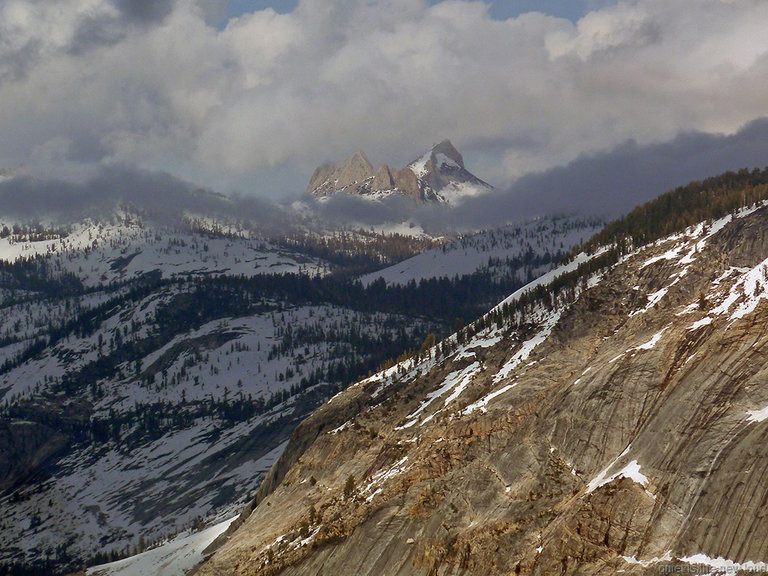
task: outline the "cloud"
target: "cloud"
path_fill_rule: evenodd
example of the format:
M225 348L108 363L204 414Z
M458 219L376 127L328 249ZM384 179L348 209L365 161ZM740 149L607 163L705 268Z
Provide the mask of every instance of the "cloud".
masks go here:
M676 187L730 170L761 168L768 167L768 117L751 122L733 135L690 133L681 135L669 142L644 146L630 140L610 151L580 157L567 165L522 177L509 189L470 199L453 209L432 205L415 207L402 198L392 198L389 202L375 203L342 195L329 202L309 203L322 220L337 225L354 222L365 226L380 226L384 223L409 221L432 233L460 232L502 226L509 223L547 215L601 216L609 220L621 216L640 204Z
M622 5L587 14L577 22L574 29L555 32L546 37L546 45L551 57L558 58L573 54L583 61L587 61L601 55L606 56L622 51L632 51L659 43L662 39L661 35L662 27L652 14L638 6L628 9Z
M0 202L3 217L22 222L47 221L64 224L78 221L85 217L98 218L111 215L119 204L132 206L157 222L170 225L178 225L186 215L204 215L208 217L221 217L254 224L264 233L284 231L293 219L285 209L269 201L254 197L226 197L162 172L149 172L129 166L114 166L97 170L96 174L83 182L70 182L58 180L40 180L25 175L0 181Z
M150 22L161 21L170 14L175 0L155 0L151 1L143 0L116 0L116 5L123 15L130 20L143 24Z
M136 1L132 0L6 0L0 10L0 166L24 162L39 177L84 181L112 163L132 164L151 171L166 171L216 189L276 195L302 191L314 166L361 148L378 161L400 166L443 137L451 137L480 176L498 185L633 141L640 147L672 140L683 132L733 133L746 123L768 113L768 4L751 0L637 0L633 2L594 3L595 9L576 22L533 12L502 20L492 18L484 2L449 0L432 5L425 0L303 0L295 11L283 15L267 9L233 19L222 29L217 23L226 3L197 0Z
M750 122L734 135L718 135L699 133L683 134L666 143L642 146L633 141L628 141L608 152L581 157L565 166L522 177L507 191L468 200L450 215L444 225L459 228L463 222L469 227L493 227L511 221L545 215L598 215L612 219L627 213L634 207L676 187L730 170L761 168L768 167L768 117Z
M286 202L278 203L252 195L237 195L226 197L162 172L151 172L123 165L100 169L91 177L79 183L56 180L40 180L25 176L0 182L0 204L3 216L23 221L46 220L69 222L111 213L118 203L133 205L157 221L174 225L187 213L222 217L255 224L263 232L280 234L294 226L345 226L386 228L386 224L408 222L434 234L462 232L495 227L539 216L554 215L601 216L611 220L670 189L730 170L768 167L768 117L751 122L733 135L690 133L679 136L670 142L644 146L630 140L607 152L583 156L567 165L522 177L510 188L467 200L456 208L430 204L415 206L403 196L393 196L379 203L344 194L320 201L304 197L299 208Z
M175 0L55 0L6 0L0 7L0 31L3 40L0 46L0 72L6 72L5 79L23 79L27 72L52 61L62 54L79 58L86 52L97 47L114 45L124 40L135 26L143 27L161 24L174 8ZM26 66L12 66L22 60Z

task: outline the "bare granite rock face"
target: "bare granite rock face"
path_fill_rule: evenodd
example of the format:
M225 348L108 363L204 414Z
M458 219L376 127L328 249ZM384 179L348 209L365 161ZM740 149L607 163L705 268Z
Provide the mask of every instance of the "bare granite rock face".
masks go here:
M418 178L412 170L406 167L396 172L394 176L394 184L396 189L404 192L408 196L415 200L421 200L421 185Z
M302 425L259 497L253 512L199 571L201 575L367 576L570 575L656 574L667 566L691 569L699 565L768 568L768 374L768 208L697 228L637 250L614 266L585 279L571 305L555 293L551 306L532 310L520 325L492 324L464 344L457 343L442 356L438 349L368 379L338 395Z
M381 164L372 183L372 190L392 190L395 186L395 182L394 177L390 168L387 164Z
M351 157L339 164L325 164L316 169L310 181L308 191L318 196L329 196L339 191L356 190L361 187L369 185L376 174L373 167L363 151L359 150Z
M35 472L47 461L52 458L68 445L69 441L68 436L38 422L25 422L21 423L0 423L0 490L4 491L13 488L15 484Z
M57 458L83 430L87 429L90 416L89 407L78 403L68 402L62 404L53 401L50 405L39 403L31 403L15 408L19 411L24 410L19 420L15 421L0 422L0 493L11 489L18 483L30 476L44 474L46 466Z

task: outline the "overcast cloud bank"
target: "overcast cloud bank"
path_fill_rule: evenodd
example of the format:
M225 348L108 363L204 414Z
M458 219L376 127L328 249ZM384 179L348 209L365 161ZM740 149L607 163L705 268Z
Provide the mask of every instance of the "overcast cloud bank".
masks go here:
M380 203L344 194L320 201L307 196L301 199L302 210L296 210L296 203L279 202L248 195L223 196L170 175L123 166L101 169L96 176L82 183L20 177L0 183L0 203L2 214L23 220L75 221L84 215L97 217L111 211L119 203L130 204L164 222L177 222L186 214L202 214L252 222L266 232L284 232L302 219L308 225L381 227L388 223L410 222L432 233L459 232L499 226L540 216L555 215L597 216L612 219L672 188L730 170L768 167L768 119L759 119L730 136L693 133L680 136L668 143L645 146L630 141L607 153L584 156L566 165L521 178L510 188L467 200L456 208L433 204L415 205L404 197L394 196Z
M503 188L518 177L569 163L583 154L609 150L631 139L641 146L668 141L687 131L732 134L747 122L768 115L768 3L749 0L640 0L603 6L576 22L532 12L502 21L491 18L484 3L450 0L431 6L424 0L303 0L295 11L283 15L268 9L233 19L220 28L225 1L169 0L149 3L132 0L5 0L0 9L0 167L26 163L28 171L38 177L83 182L110 163L130 164L145 170L164 171L218 190L286 197L302 191L313 168L323 161L341 159L360 147L372 157L399 166L444 137L452 138L474 172Z

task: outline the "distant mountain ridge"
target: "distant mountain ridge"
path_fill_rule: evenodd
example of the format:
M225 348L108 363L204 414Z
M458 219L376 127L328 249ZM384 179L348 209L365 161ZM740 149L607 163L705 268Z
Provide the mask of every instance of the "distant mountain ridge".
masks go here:
M452 205L459 204L464 198L494 191L493 187L465 169L463 157L447 138L399 171L384 163L376 170L363 151L359 150L349 158L341 162L324 164L316 169L310 180L307 193L319 198L325 198L341 193L345 193L371 199L380 199L395 194L401 194L419 203L434 202Z

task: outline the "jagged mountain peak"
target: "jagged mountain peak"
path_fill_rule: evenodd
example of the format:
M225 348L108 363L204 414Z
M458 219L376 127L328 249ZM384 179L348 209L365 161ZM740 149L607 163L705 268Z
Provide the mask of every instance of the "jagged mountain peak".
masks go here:
M486 193L493 190L492 186L477 177L465 168L463 157L448 138L434 145L428 152L407 166L417 177L421 183L424 196L428 198L449 204L458 204L467 197Z
M364 151L362 149L358 149L346 162L353 163L360 163L364 164L368 166L372 169L373 167Z
M435 145L423 155L399 171L383 163L376 171L363 151L359 150L351 157L339 163L326 163L316 169L309 183L307 193L320 198L332 196L338 193L346 193L377 200L395 194L402 194L418 203L433 202L455 205L467 197L492 191L492 187L466 170L462 155L448 138Z
M342 164L342 169L338 177L337 185L343 188L351 186L365 181L370 178L374 171L373 166L363 151L358 150Z
M456 164L463 169L465 168L462 154L458 151L449 139L444 139L444 140L434 145L431 151L431 155L436 158L440 155L442 155L449 160Z
M331 195L338 191L345 191L349 188L362 185L376 174L373 167L363 150L357 150L353 155L339 163L328 162L317 168L313 174L307 191L317 196L326 196Z

